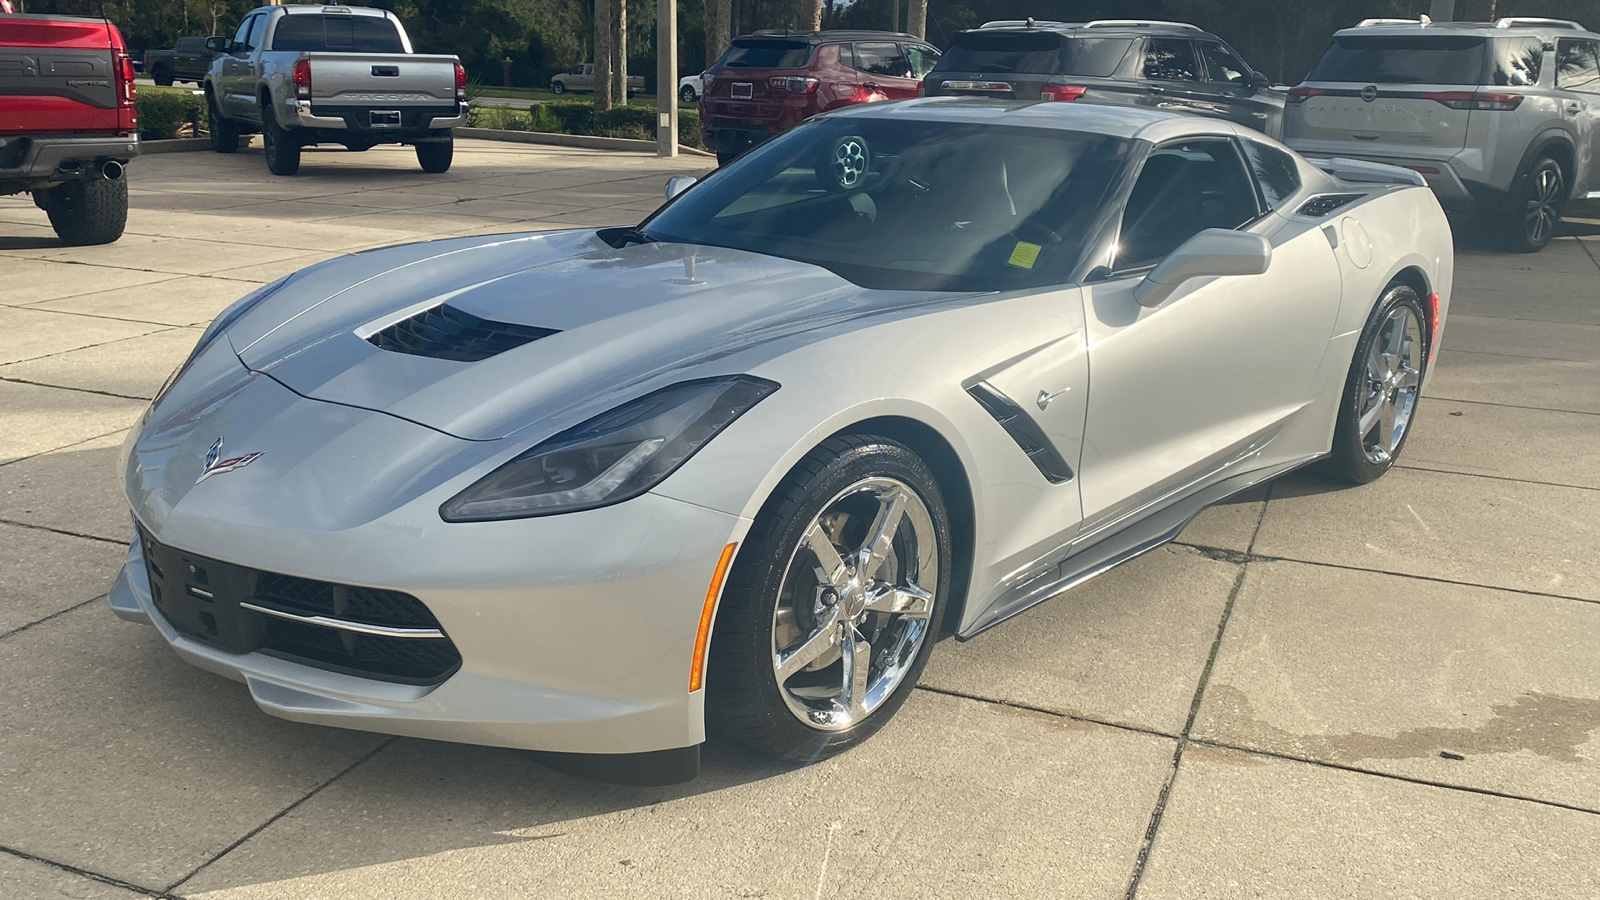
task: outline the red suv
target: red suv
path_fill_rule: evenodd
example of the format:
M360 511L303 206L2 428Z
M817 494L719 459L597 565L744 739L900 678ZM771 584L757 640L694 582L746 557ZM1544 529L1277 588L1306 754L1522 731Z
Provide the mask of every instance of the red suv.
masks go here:
M908 34L844 30L815 32L761 32L736 38L717 63L705 72L701 109L704 144L716 152L720 165L815 115L848 104L917 97L921 78L933 68L941 53L927 42Z

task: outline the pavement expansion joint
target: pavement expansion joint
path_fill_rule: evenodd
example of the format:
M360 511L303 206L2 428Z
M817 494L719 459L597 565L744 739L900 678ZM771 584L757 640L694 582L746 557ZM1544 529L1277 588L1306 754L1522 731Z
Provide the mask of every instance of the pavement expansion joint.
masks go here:
M0 642L22 632L103 600L109 595L102 594L32 621L0 634Z
M42 531L110 544L121 547L127 547L132 539L116 539L42 525L0 518L0 524L8 525Z
M128 400L149 402L150 398L80 387L62 385L4 376L0 376L0 382L6 382L96 395ZM46 359L61 354L49 354L45 356L32 358L28 360L19 360L15 362L29 362L42 359ZM92 345L92 347L106 346L104 344ZM75 349L90 349L89 347Z
M370 760L397 741L398 737L390 736L383 740L371 750L353 762L228 845L211 857L167 887L159 896L165 897L170 896L182 885L296 809L345 776Z
M1408 470L1486 479L1514 483L1536 485L1596 492L1600 492L1600 487L1567 483L1544 481L1454 470L1433 468L1425 466L1411 465L1396 462L1395 467Z
M960 699L1087 724L1095 725L1172 740L1177 739L1178 735L1156 729L1054 709L1036 706L1019 702L983 696L945 688L917 685L915 690Z
M1345 764L1279 752L1253 748L1205 738L1193 738L1189 742L1208 747L1353 773L1424 786L1534 804L1592 815L1600 816L1600 809L1570 804L1519 794L1402 775ZM1444 758L1459 758L1459 755L1449 755Z
M44 865L94 881L161 900L180 900L182 899L163 891L154 891L129 882L6 846L0 844L0 852Z

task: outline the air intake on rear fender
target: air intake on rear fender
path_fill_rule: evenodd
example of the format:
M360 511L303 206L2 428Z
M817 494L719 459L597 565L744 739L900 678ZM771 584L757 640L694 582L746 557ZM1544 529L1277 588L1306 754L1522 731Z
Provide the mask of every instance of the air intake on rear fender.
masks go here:
M1357 200L1361 199L1366 195L1360 194L1333 194L1313 197L1296 210L1298 215L1315 218L1323 217Z
M428 309L401 320L369 336L366 340L381 349L421 356L465 362L476 362L553 334L558 330L499 322L484 319L445 304Z

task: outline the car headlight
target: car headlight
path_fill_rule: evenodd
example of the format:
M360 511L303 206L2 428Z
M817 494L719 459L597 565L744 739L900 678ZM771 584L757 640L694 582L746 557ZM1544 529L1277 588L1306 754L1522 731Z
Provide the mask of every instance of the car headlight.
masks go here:
M289 275L252 291L228 307L212 321L204 331L186 360L172 372L156 394L147 410L154 407L172 386L200 355L204 349L236 321L255 306L269 297L285 285L294 275Z
M748 375L686 381L653 392L561 432L513 458L442 505L439 512L446 522L465 522L519 518L583 510L618 503L646 492L662 481L728 425L778 388L778 384Z

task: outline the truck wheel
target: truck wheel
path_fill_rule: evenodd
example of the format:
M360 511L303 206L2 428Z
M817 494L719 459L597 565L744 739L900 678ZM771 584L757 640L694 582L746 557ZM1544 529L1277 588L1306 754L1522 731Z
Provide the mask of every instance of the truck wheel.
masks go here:
M453 137L444 141L436 142L420 143L415 145L416 154L421 168L428 173L438 174L447 172L451 166L453 159Z
M160 86L172 86L174 82L174 78L171 69L166 66L156 66L152 72L153 81Z
M207 99L209 131L212 149L219 153L233 153L238 150L240 134L237 124L226 118L217 107L214 97L211 92L207 90Z
M564 83L560 81L552 81L550 87L552 93L558 95L564 94L566 90Z
M128 208L128 190L126 180L120 178L114 181L99 179L66 183L55 187L46 192L44 207L54 230L65 245L72 246L100 245L116 241L124 232Z
M289 134L278 123L270 102L262 106L262 131L264 152L269 169L274 175L289 176L296 174L300 166L301 156L301 147L293 135Z
M1538 252L1548 245L1553 237L1568 195L1567 181L1560 163L1547 156L1536 161L1530 170L1511 191L1499 220L1500 242L1504 249L1514 252Z

